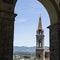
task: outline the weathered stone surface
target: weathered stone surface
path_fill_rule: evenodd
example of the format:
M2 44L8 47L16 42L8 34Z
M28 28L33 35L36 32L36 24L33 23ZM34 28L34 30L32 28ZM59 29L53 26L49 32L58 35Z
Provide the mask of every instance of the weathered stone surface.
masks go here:
M5 0L0 0L0 7L1 5L0 10L0 60L13 60L13 39L14 35L13 37L14 33L14 22L16 14L14 14L14 6L15 2L14 4L15 0L12 4L6 2ZM14 0L12 0L12 1L13 1Z
M16 3L16 0L0 0L0 60L12 60L13 52L13 42L14 28L14 22L16 14L15 16L14 12L14 8ZM51 49L50 54L50 60L59 60L59 53L60 49L59 51L60 46L59 48L60 38L60 0L39 0L44 6L47 10L49 14L50 18L51 25L50 30L50 51ZM13 1L12 2L12 3L9 2Z
M54 59L55 60L59 60L59 39L60 41L59 37L60 31L59 33L60 29L60 24L58 23L51 25L50 28L50 59L53 60Z

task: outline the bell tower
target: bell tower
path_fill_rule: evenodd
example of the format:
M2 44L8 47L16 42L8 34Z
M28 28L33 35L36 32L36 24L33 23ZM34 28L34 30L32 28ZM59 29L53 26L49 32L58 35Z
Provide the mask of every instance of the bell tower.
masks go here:
M41 16L39 19L38 27L36 35L36 60L43 60L43 56L44 48L44 36L42 28Z

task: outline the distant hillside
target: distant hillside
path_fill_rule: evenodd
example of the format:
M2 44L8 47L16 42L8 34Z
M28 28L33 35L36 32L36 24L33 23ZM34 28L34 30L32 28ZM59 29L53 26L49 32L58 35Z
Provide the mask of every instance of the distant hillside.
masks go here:
M28 47L20 46L22 47L15 46L14 47L13 51L16 52L35 52L36 48L34 47Z
M14 52L26 52L35 53L36 51L36 47L28 47L20 46L22 47L14 46L13 51ZM50 48L47 46L44 47L45 51L46 50Z
M13 50L13 54L25 55L32 55L30 54L35 55L36 51L36 48L34 47L23 47L25 46L17 47L19 46L14 46Z

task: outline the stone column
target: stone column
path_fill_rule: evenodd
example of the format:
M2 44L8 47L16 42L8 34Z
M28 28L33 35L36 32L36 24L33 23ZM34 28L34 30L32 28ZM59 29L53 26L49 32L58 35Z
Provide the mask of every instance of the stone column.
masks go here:
M50 60L59 60L59 46L60 42L59 44L60 38L60 23L56 23L54 24L50 26L49 25L50 33Z
M4 16L0 15L0 60L13 60L13 41L14 35L13 37L14 33L14 26L15 14L2 11L1 14L6 15ZM12 16L12 17L11 18L11 16Z
M0 0L0 7L1 5L0 10L0 60L13 60L13 41L14 35L13 37L14 33L14 21L15 19L14 8L17 0Z

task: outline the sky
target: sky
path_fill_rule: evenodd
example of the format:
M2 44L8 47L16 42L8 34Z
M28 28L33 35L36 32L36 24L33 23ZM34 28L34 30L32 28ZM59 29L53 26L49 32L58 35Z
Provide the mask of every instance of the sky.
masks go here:
M44 41L44 46L49 46L49 29L47 28L50 24L50 19L48 13L46 9L39 1L35 0L17 0L16 6L15 7L15 11L14 11L17 15L15 19L14 30L14 46L28 46L29 47L36 46L36 30L38 29L38 25L39 17L41 17L43 30L44 30L44 36L45 34Z

